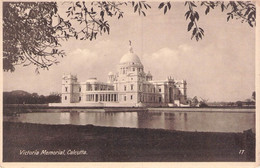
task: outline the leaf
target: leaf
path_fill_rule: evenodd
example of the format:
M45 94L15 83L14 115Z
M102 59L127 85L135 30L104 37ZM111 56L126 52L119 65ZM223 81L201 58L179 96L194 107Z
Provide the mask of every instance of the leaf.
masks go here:
M138 5L137 3L134 9L134 12L136 12L138 7Z
M103 20L104 16L104 11L102 11L101 10L100 15L102 18Z
M207 15L209 13L210 9L211 8L207 7L205 13Z
M110 32L110 28L111 27L107 26L107 31L109 35Z
M185 13L186 19L187 20L191 12L192 11L188 11Z
M158 8L160 9L164 6L164 2L160 3L160 4Z
M198 33L199 38L203 39L202 38L202 37L201 33Z
M146 15L144 11L143 10L142 12L145 17Z
M81 8L80 2L76 2L76 5Z
M196 41L200 40L199 39L198 34L194 37L196 37Z
M248 21L248 24L252 27L253 27L253 23L252 25L251 21Z
M199 28L201 33L202 33L203 36L204 34L204 30L201 28Z
M147 7L145 3L143 3L143 4L145 8L146 10L147 8Z
M230 18L230 14L227 18L227 20L228 22Z
M194 7L198 7L192 2L189 3Z
M199 16L198 12L195 12L194 16L197 20L198 21L199 20Z
M248 20L250 20L254 14L255 17L255 13L253 11L249 13L248 16Z
M249 13L251 8L248 8L244 15L245 16Z
M167 10L167 6L165 6L164 10L164 14L166 14Z
M225 8L224 1L221 5L221 11L223 12Z
M171 3L169 2L168 1L167 5L170 11L171 7Z
M194 24L193 22L190 22L188 26L188 31L190 31Z
M193 23L194 20L194 17L191 13L190 18L190 19Z
M193 30L191 39L194 37L197 31L197 28L194 28Z
M140 9L142 9L142 5L140 1L139 3Z
M134 8L135 3L136 2L132 1L132 5Z
M150 8L152 7L148 4L145 4Z

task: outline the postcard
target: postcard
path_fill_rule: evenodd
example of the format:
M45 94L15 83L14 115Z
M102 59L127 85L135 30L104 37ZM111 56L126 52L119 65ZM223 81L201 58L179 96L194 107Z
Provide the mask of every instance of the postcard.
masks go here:
M256 26L257 11L259 4L255 1L49 1L1 1L2 43L2 96L1 131L2 129L0 168L17 167L67 167L174 167L259 167L259 122L257 97L259 90L259 50L258 44L259 30Z

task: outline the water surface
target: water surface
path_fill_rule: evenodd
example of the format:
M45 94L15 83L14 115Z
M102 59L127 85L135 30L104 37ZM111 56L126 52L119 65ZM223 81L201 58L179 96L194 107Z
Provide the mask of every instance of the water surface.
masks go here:
M15 117L4 117L4 121L23 122L28 123L51 124L62 124L83 125L92 124L96 126L121 127L140 128L165 129L184 131L212 132L242 132L245 130L251 129L255 132L255 113L239 112L240 113L216 112L115 112L77 112L73 112L58 112L48 113L44 112L34 113L24 113L19 116Z

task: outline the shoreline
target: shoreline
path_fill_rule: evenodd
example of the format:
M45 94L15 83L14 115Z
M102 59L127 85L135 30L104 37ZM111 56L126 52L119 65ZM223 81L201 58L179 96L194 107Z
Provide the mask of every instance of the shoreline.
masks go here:
M7 106L6 103L3 107L4 114L11 113L15 111L17 113L39 112L168 112L166 113L174 112L217 112L226 113L224 112L233 113L255 113L257 109L253 108L235 108L211 107L204 108L194 107L161 107L163 108L157 107L105 107L50 107L46 105L36 105L32 104L28 105L16 105L12 104L12 105L8 104Z
M160 162L179 161L179 162L188 161L255 161L255 134L249 130L242 133L229 133L207 132L189 132L168 130L156 129L125 128L107 127L88 125L83 126L65 125L49 125L22 123L18 123L4 122L3 127L3 155L4 162L53 162L73 162L77 161L92 162L126 162L140 161L145 162ZM89 155L58 155L54 156L24 155L19 155L19 150L45 150L49 151L70 150L68 149L77 151L86 150ZM243 155L239 154L240 149L247 151Z

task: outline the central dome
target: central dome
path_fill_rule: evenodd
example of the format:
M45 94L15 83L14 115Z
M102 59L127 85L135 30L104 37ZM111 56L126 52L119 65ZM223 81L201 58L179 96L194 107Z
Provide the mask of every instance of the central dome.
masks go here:
M130 53L125 54L120 60L120 64L129 63L141 64L141 62L139 58L136 54L132 53L128 52Z
M133 64L137 64L142 65L142 64L139 58L133 51L133 49L131 45L131 41L130 40L129 52L124 55L123 56L120 60L120 64L127 64L125 63L130 64L128 63Z

